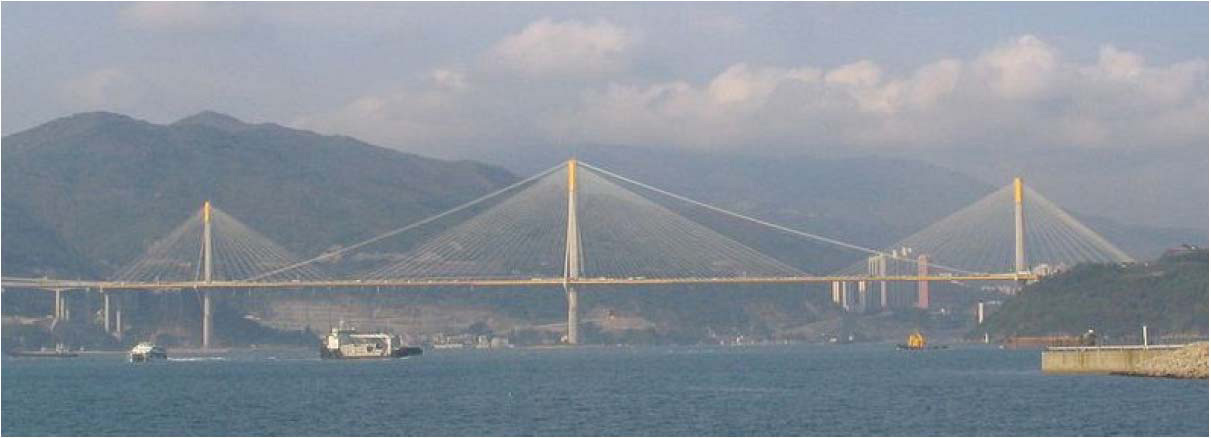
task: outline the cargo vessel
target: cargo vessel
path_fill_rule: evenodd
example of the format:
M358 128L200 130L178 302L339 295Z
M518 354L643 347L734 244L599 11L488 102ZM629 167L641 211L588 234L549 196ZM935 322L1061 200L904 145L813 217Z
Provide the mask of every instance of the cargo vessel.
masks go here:
M405 346L400 338L384 333L361 333L355 330L349 330L342 328L333 328L329 334L321 341L320 350L321 359L371 359L394 358L422 355L422 350L418 347Z

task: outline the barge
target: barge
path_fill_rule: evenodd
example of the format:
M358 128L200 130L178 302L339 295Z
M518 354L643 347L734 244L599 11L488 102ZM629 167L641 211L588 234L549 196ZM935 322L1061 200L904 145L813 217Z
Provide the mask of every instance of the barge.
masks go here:
M341 328L333 328L329 334L321 341L320 350L320 356L324 359L376 359L395 358L422 355L422 349L418 347L405 346L399 337L383 333L361 333L355 330L349 330Z

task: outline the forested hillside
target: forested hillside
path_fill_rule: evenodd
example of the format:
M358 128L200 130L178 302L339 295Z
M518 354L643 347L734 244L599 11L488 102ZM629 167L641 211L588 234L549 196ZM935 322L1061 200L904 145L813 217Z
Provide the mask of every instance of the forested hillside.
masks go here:
M1206 335L1208 331L1208 257L1205 249L1200 252L1179 257L1165 257L1153 262L1124 265L1083 265L1028 286L1015 297L1007 301L999 311L991 315L983 326L972 331L980 336L986 331L995 337L1046 335L1077 335L1091 328L1110 338L1130 338L1138 336L1142 325L1147 325L1153 335L1197 334Z

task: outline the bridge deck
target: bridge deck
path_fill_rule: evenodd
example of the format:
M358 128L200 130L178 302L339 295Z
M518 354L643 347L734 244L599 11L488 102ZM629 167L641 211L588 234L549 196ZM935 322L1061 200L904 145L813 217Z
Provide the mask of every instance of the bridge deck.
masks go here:
M63 280L7 277L0 280L0 286L7 288L23 288L53 290L58 289L154 290L181 289L231 289L362 288L369 287L410 288L439 287L503 287L585 285L666 285L689 284L787 284L874 281L908 282L991 281L1011 281L1034 280L1035 276L1031 274L1011 274L908 276L809 276L787 277L726 277L704 278L586 278L568 279L552 277L521 279L513 278L482 278L476 279L440 278L373 280L343 279L337 280L261 281L216 281L138 282Z

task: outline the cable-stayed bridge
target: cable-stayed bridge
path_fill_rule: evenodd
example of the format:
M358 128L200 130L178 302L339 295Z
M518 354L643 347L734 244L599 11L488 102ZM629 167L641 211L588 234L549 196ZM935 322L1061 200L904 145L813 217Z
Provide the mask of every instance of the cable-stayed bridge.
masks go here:
M937 281L1004 282L1017 285L1057 268L1088 262L1129 262L1130 257L1018 180L887 249L869 248L744 215L654 187L598 167L572 160L433 216L362 241L302 259L209 203L108 280L92 281L3 277L3 287L54 290L56 319L70 316L62 292L80 288L103 293L105 330L110 330L110 293L193 289L202 294L203 346L211 345L211 291L231 289L506 287L544 286L565 288L568 301L568 343L578 343L578 287L596 285L727 284L777 284L832 283L834 301L848 308L855 295L864 308L878 286L880 306L887 307L887 283L917 282L919 307L928 307L928 283ZM812 273L777 259L675 211L674 206L747 224L766 232L864 254L867 259L835 273ZM120 331L120 305L113 310Z

